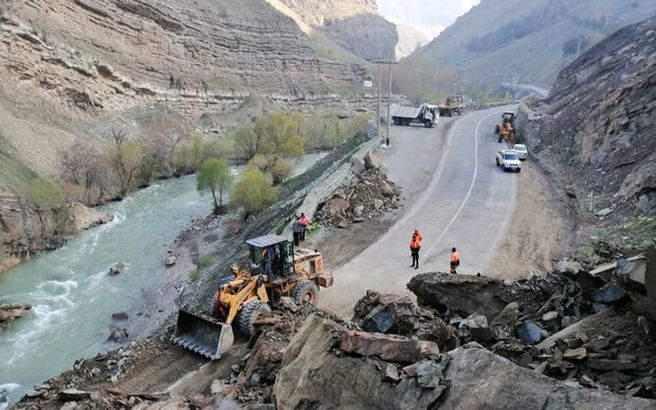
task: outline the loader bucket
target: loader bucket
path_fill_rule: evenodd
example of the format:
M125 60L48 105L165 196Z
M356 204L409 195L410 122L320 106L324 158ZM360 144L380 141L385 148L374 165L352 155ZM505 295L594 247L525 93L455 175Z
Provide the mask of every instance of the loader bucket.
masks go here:
M195 352L212 360L218 359L224 354L229 351L233 344L234 338L232 327L211 318L193 314L184 310L180 310L176 326L175 332L172 338L173 342L185 348Z

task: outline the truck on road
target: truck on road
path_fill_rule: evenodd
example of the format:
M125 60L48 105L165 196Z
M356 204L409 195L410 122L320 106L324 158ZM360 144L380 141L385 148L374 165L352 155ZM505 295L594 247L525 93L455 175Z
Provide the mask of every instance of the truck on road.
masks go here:
M462 95L457 95L455 96L451 96L447 97L445 105L439 107L440 116L448 116L450 117L454 115L462 115L464 111L464 99Z
M439 109L437 106L428 104L423 104L419 107L407 107L401 106L396 108L392 116L392 121L394 125L400 125L407 126L413 124L423 125L427 128L433 128L439 121Z

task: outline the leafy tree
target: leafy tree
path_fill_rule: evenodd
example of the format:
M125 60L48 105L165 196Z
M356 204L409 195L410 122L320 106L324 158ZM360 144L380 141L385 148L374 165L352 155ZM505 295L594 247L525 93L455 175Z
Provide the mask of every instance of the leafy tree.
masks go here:
M214 213L217 214L221 213L223 209L223 195L225 191L229 189L233 181L233 178L226 160L222 158L210 158L201 164L197 177L197 188L199 192L209 191L212 195L214 202ZM218 194L218 202L217 199L217 192Z
M258 153L261 135L257 134L252 126L247 127L241 127L234 131L232 138L234 141L238 155L242 155L246 160L250 160Z
M259 136L258 154L270 155L286 157L298 157L304 155L303 143L303 139L298 135L299 121L294 117L279 111L271 113L267 116L256 121L254 129L255 134Z
M231 198L231 205L235 208L243 208L245 211L245 218L253 214L256 214L271 206L278 199L278 191L273 185L271 179L256 167L250 167L244 171L234 188Z
M119 182L119 194L121 198L125 197L128 193L132 191L136 188L141 169L141 165L144 154L143 148L138 144L127 142L123 142L115 148L115 150L110 154L109 159L110 164Z
M280 112L273 112L265 117L258 119L252 129L243 129L235 134L235 143L246 157L250 159L250 164L271 176L275 185L281 182L291 173L292 165L286 159L303 156L305 140L298 134L299 128L299 122L297 118Z

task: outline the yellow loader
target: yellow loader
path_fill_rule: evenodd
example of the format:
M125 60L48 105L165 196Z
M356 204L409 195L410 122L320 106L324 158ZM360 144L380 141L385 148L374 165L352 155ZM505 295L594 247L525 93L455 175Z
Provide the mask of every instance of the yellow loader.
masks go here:
M503 113L501 123L495 125L495 133L498 137L498 141L502 142L503 139L515 141L517 137L517 133L515 127L514 120L515 122L515 113L511 111L507 111Z
M173 342L213 360L218 359L230 349L234 341L233 324L236 324L239 332L248 338L252 337L254 324L259 316L269 314L271 307L276 307L284 296L292 297L297 303L316 303L320 287L327 288L333 285L333 277L324 270L322 255L317 251L305 249L296 249L286 238L275 235L268 235L246 241L250 255L250 270L242 270L235 266L231 274L221 280L213 302L212 315L201 315L180 309L174 335Z

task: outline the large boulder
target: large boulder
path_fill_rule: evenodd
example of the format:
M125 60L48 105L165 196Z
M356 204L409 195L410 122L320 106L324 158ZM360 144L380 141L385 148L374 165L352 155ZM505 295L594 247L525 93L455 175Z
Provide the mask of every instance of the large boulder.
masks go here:
M466 275L456 275L444 273L424 273L413 277L407 286L417 297L419 305L425 305L443 311L447 309L459 311L467 316L476 313L483 314L489 317L493 317L500 313L512 299L503 282L491 278Z
M417 377L406 377L398 383L389 379L386 363L373 358L347 356L335 354L342 341L342 337L347 331L346 326L332 319L313 314L307 320L285 350L281 369L276 380L274 388L277 408L282 409L377 409L425 409L434 404L445 388L425 388L420 386Z
M368 332L389 333L435 342L442 350L450 350L460 346L458 331L452 326L446 323L442 319L427 308L418 307L408 296L402 296L395 294L382 294L369 289L366 294L355 304L353 321Z
M340 349L345 352L369 357L374 356L387 361L403 363L410 363L417 362L425 358L439 355L439 349L436 343L428 341L420 341L394 335L388 335L377 333L372 333L357 331L350 331L343 334L340 346Z
M656 403L651 400L625 397L601 390L592 390L563 383L518 366L503 357L498 356L476 344L469 344L448 353L451 358L450 364L446 371L446 376L450 381L450 387L440 399L439 410L460 409L568 409L589 410L634 409L656 409Z
M407 336L411 336L416 326L419 314L417 308L412 300L407 296L401 296L394 294L381 294L375 291L369 290L356 304L354 308L354 315L352 320L359 325L365 330L370 332L391 333Z

